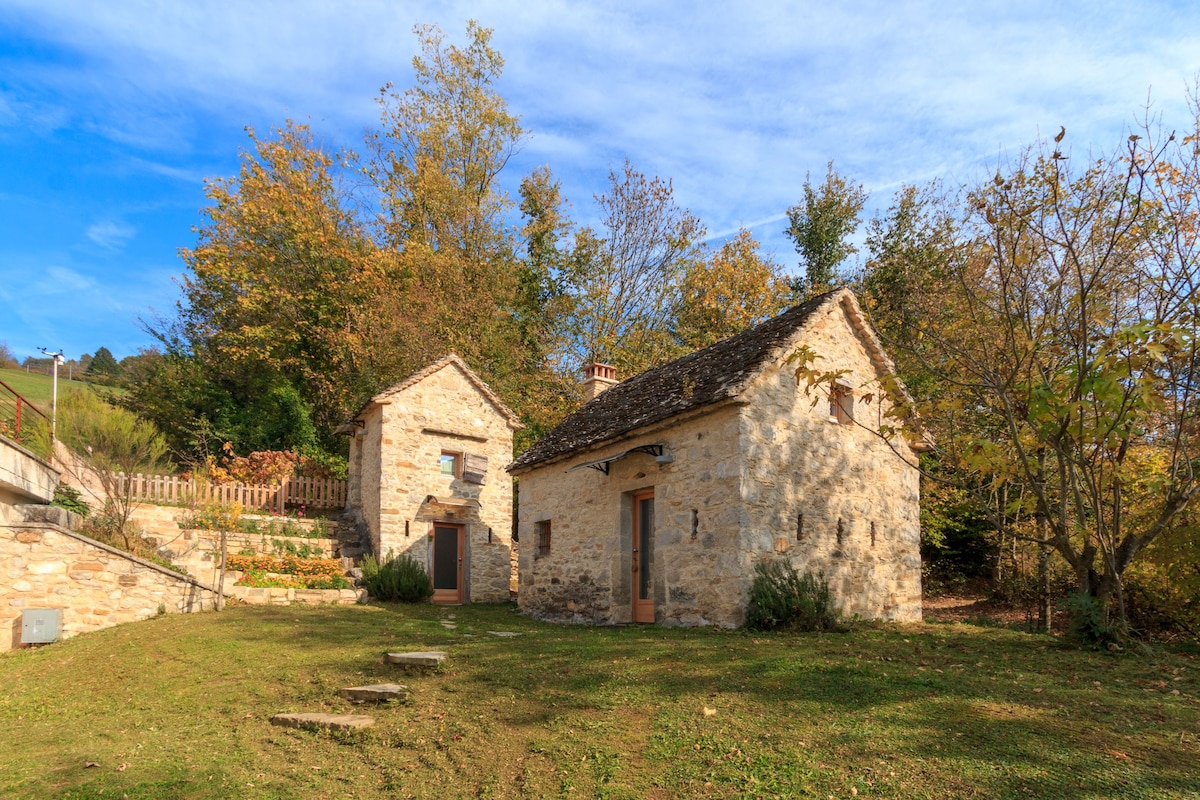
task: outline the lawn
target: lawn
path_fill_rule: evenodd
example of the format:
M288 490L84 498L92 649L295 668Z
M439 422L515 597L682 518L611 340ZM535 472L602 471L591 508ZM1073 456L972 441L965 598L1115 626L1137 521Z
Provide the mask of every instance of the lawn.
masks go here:
M27 400L45 413L49 413L53 389L53 379L49 376L17 369L0 369L0 379ZM58 389L61 394L80 390L91 385L78 380L68 381L65 371L60 371ZM122 395L125 391L103 386L103 391Z
M0 657L0 796L8 798L370 798L979 797L1179 798L1200 796L1200 658L1190 653L1096 653L1073 650L1052 639L1007 630L945 624L870 627L833 635L767 635L714 630L553 626L522 618L511 606L437 607L238 607L216 614L162 617ZM270 726L269 717L281 711L365 712L376 716L376 727L354 734L315 733ZM353 706L336 696L342 686L391 681L406 683L414 693L409 705ZM384 651L442 648L451 654L446 668L434 675L405 675L381 662Z

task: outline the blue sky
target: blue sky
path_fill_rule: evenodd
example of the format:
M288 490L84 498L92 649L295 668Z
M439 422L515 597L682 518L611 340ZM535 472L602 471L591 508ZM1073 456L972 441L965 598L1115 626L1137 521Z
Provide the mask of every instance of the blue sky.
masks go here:
M22 359L44 345L75 357L106 345L119 359L153 343L137 320L171 312L178 297L179 249L194 244L205 178L234 174L248 125L263 132L289 117L308 122L333 146L360 147L363 131L378 121L374 99L383 83L409 84L416 23L437 23L458 43L469 17L495 29L494 43L507 59L499 89L532 136L502 178L510 192L533 167L547 164L561 180L577 221L590 222L592 194L604 191L608 171L629 158L637 169L674 180L677 201L699 215L716 241L746 225L783 264L795 265L790 243L782 236L785 209L800 198L806 171L819 180L828 161L872 192L869 213L885 207L898 186L938 177L955 186L991 173L997 161L1065 125L1073 156L1112 149L1145 112L1146 100L1171 128L1190 126L1186 95L1200 68L1200 4L1181 2L703 2L458 2L122 0L0 0L0 338Z

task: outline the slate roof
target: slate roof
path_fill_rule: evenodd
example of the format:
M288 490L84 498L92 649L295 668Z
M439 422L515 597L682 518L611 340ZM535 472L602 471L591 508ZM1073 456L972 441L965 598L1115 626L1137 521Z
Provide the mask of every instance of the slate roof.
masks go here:
M834 296L848 291L840 289L816 297L748 330L628 379L608 389L565 420L509 465L508 470L513 472L580 450L595 446L642 427L700 408L737 397L745 383L783 346L814 312Z

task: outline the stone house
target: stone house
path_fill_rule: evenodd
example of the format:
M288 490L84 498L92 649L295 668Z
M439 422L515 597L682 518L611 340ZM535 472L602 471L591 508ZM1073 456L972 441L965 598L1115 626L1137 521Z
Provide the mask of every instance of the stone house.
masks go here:
M373 397L340 431L351 435L347 509L355 518L377 557L407 554L423 564L435 583L434 602L453 604L475 601L504 601L510 598L512 511L512 482L504 468L513 455L513 432L522 427L518 419L459 356L450 354Z
M802 572L823 572L843 613L907 622L920 619L919 487L914 444L876 435L890 401L879 390L878 379L895 371L851 292L843 289L817 297L747 331L620 383L606 364L587 368L586 404L508 466L519 479L519 606L539 618L599 623L655 622L671 625L741 625L756 562L783 557ZM788 357L804 345L820 356L815 368L842 372L831 390L798 381Z

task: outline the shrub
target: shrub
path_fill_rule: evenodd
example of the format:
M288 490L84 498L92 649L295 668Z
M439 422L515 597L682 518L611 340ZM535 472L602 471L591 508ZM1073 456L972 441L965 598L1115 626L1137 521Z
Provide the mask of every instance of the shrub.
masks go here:
M240 529L240 521L243 510L242 504L235 502L226 504L214 502L205 504L191 515L179 521L179 527L186 529L199 529L219 531L236 531Z
M756 565L747 615L746 626L752 629L765 630L780 628L802 631L834 631L843 629L840 616L834 607L830 591L822 573L814 577L810 572L801 577L789 563L779 560L768 560Z
M403 602L414 603L426 601L433 593L432 584L422 565L408 555L393 557L389 551L389 558L381 564L372 556L365 556L362 562L363 581L372 597L385 602Z
M80 491L74 487L61 483L56 486L52 501L52 505L64 508L83 517L87 517L91 510L90 506L82 500Z
M1098 599L1086 592L1075 592L1067 597L1065 601L1069 624L1068 636L1083 646L1097 649L1106 648L1115 648L1125 637L1119 622L1109 619L1105 609Z

